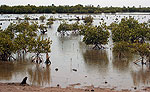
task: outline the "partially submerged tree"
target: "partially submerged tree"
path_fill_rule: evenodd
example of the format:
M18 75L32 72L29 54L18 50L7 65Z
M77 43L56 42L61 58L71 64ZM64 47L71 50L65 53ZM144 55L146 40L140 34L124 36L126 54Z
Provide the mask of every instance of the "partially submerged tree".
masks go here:
M84 24L80 24L82 25L79 25L79 33L80 35L84 35L87 28L88 30L89 26Z
M57 32L61 33L61 35L65 36L63 35L67 34L67 31L71 31L71 27L69 23L68 25L64 20L63 23L60 24L57 30Z
M3 32L0 32L0 60L6 61L10 58L12 54L16 52L15 44L14 43L9 35Z
M79 24L79 22L78 21L74 23L70 24L66 23L68 22L62 21L64 22L60 24L57 30L57 32L62 33L60 34L64 36L65 34L69 34L66 32L71 31L73 32L71 33L78 34L80 29Z
M115 43L113 48L113 52L117 53L118 57L119 58L120 58L125 55L123 54L126 53L130 51L130 44L128 42L120 41L122 42L117 42Z
M144 42L146 41L144 40L150 37L148 35L150 31L149 26L147 23L140 23L136 20L132 18L123 18L119 24L115 23L113 23L111 24L112 28L111 26L112 30L112 38L114 42L118 42L123 41L134 43L137 41L139 41L143 43Z
M85 42L85 44L90 45L96 45L92 48L95 49L102 49L103 48L102 44L103 45L107 44L109 36L109 34L108 29L107 31L101 23L98 27L92 26L87 27L84 34L83 42Z
M142 44L141 43L134 43L134 44L132 44L133 45L133 51L134 51L134 53L137 53L141 58L135 61L134 63L137 63L137 62L141 61L142 66L143 64L146 64L146 62L150 63L150 59L149 56L150 56L150 44L149 43L142 43ZM145 60L144 59L145 59ZM145 61L145 62L144 62Z
M39 17L39 18L43 23L46 18L45 16L44 16L45 15Z
M112 30L112 38L114 42L115 46L114 44L113 52L114 51L118 53L120 58L122 57L121 52L128 51L135 53L136 53L141 57L140 60L143 66L144 62L144 56L147 60L145 61L149 61L150 49L150 44L145 42L145 40L150 38L149 35L150 37L150 29L149 24L145 23L140 23L136 20L130 17L131 18L123 18L119 24L115 23L112 23L109 28Z
M10 23L10 25L4 30L0 29L1 31L1 32L5 33L5 34L10 36L11 38L12 39L13 39L15 35L14 36L15 33L14 32L16 25L17 24Z
M42 34L45 34L47 32L47 28L44 24L40 24L39 28Z
M51 38L48 38L44 39L44 38L40 36L36 39L32 38L29 45L29 50L32 52L37 53L35 54L40 53L46 53L44 52L48 53L46 52L51 52L50 48L50 44L53 42L49 39Z
M77 20L77 22L70 24L72 32L75 34L79 34L79 28L80 30L79 26L79 22Z
M38 63L40 60L40 63L43 61L41 55L39 54L43 53L47 53L51 52L50 47L50 46L52 43L52 42L49 37L48 39L46 38L45 40L42 36L42 39L40 35L37 39L33 39L33 37L30 41L29 47L29 51L33 52L34 53L36 54L31 58L33 58L32 61L36 61Z
M50 28L53 23L53 21L49 21L45 24Z
M15 36L14 42L16 46L16 49L17 47L18 51L16 51L21 53L21 51L25 52L23 53L28 52L28 47L27 49L30 39L37 36L37 33L36 32L38 31L38 27L37 23L34 23L30 24L27 22L23 22L21 23L16 25L14 32L16 33L16 38Z
M24 18L25 21L26 19L27 23L30 19L31 18L27 16L29 15L25 15Z
M45 24L50 28L51 26L54 22L52 22L56 20L55 19L51 17L47 20L49 21Z
M54 21L57 20L51 17L47 20L50 21Z
M87 25L91 25L93 22L93 17L92 16L88 16L83 19L85 24Z
M11 58L15 59L14 58L12 55L13 54L25 52L28 53L26 52L31 52L36 53L36 54L37 56L37 52L35 50L35 48L38 48L38 53L49 52L50 52L50 47L51 43L50 39L44 39L40 37L37 38L36 36L37 36L38 27L37 23L31 23L31 24L27 22L21 22L23 23L15 24L10 24L5 30L1 30L0 33L0 60L5 61L9 60Z

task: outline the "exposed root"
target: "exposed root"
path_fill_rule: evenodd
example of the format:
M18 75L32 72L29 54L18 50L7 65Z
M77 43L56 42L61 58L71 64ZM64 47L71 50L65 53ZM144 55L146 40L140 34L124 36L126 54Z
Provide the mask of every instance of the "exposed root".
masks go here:
M147 64L147 59L143 57L142 57L138 59L133 62L134 64L138 65L138 64L140 61L142 65L146 65ZM146 62L144 62L145 60Z
M39 64L43 62L42 54L41 56L38 52L36 55L32 56L32 62L38 63Z
M97 50L104 49L106 48L101 45L96 44L93 48L93 49L97 49L95 50L99 49Z

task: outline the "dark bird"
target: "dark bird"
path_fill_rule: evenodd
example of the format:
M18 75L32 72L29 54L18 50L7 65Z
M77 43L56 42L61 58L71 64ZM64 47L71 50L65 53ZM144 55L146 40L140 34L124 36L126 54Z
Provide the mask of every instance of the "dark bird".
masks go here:
M28 77L25 77L20 84L20 85L27 84L26 82Z

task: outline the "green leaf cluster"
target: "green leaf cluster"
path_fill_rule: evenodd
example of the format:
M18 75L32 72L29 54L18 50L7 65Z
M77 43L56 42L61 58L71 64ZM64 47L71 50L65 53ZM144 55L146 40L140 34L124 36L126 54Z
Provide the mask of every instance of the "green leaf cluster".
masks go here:
M45 15L39 17L39 18L43 23L46 18L45 16L44 16Z
M43 25L45 24L40 24L39 28L42 34L46 34L44 33L47 32L47 26Z
M146 23L140 23L136 20L133 18L123 18L119 24L115 23L113 23L111 24L112 34L112 38L114 42L118 42L122 41L134 43L137 41L141 41L140 40L144 42L146 38L147 40L149 37L150 29L148 24Z
M93 17L92 16L88 16L83 19L85 24L87 25L91 25L93 22Z
M140 23L136 20L135 19L130 17L131 18L123 18L119 24L115 23L112 23L109 27L112 31L112 38L114 42L114 44L113 51L118 53L119 55L119 57L121 57L121 53L128 52L136 53L142 57L142 58L144 57L148 57L150 54L150 44L145 41L149 39L150 29L150 27L148 23Z
M37 23L29 23L25 21L25 22L20 23L16 24L12 24L12 23L4 30L1 29L0 32L0 60L2 60L7 61L12 55L13 54L24 52L42 53L46 52L50 52L50 50L51 40L49 38L47 39L42 38L41 36L37 36L37 32L39 28Z
M87 26L89 27L85 26L87 27L83 30L85 30L83 34L84 35L83 42L84 42L88 45L102 45L103 43L103 45L107 44L108 40L110 34L109 34L108 30L107 30L100 24L98 27L94 26Z
M63 21L64 22L60 24L57 30L57 32L59 32L63 34L67 32L68 31L74 31L75 32L79 30L79 22L76 22L72 24L68 24L67 22Z
M54 20L55 19L51 18L47 20L49 21L45 24L50 28L51 26L54 22L53 23Z

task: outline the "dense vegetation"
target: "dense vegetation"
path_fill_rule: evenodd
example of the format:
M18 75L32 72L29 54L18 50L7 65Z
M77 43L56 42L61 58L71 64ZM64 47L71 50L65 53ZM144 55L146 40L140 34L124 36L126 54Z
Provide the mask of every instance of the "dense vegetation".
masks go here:
M150 39L150 24L148 23L139 23L138 21L131 17L127 18L122 18L120 22L119 23L115 22L110 24L110 26L106 27L106 23L102 22L101 21L99 25L94 26L92 23L93 23L93 17L89 16L83 18L83 23L79 23L79 21L78 20L72 24L68 24L67 22L63 20L63 21L59 26L57 30L62 36L66 36L65 34L69 35L71 33L78 35L83 35L83 42L87 45L92 45L94 50L95 49L100 49L105 48L102 46L108 43L108 39L110 35L108 28L111 30L112 34L112 38L114 43L113 52L119 53L118 54L119 58L123 56L125 52L129 52L138 54L141 58L142 64L144 64L144 58L145 60L150 62L150 44L146 41ZM28 16L25 16L25 22L20 23L16 24L10 24L7 29L3 30L1 28L0 35L0 44L1 42L0 49L0 60L8 60L9 58L13 58L12 54L20 53L25 52L25 53L29 52L33 52L36 53L36 59L41 60L39 56L39 54L45 52L45 53L50 52L50 46L51 42L50 39L44 39L40 36L37 36L37 31L40 30L42 34L46 34L44 33L47 32L47 25L50 28L53 23L54 19L50 17L46 23L46 27L45 24L42 24L38 25L38 23L29 23L28 20L29 20ZM44 22L45 18L45 16L40 16L40 20Z
M111 31L112 29L112 38L114 42L114 46L113 51L118 53L118 57L121 57L122 56L124 52L126 52L130 51L131 53L135 53L139 55L141 58L142 59L138 59L142 61L142 64L144 64L144 59L149 62L150 62L150 44L145 40L149 40L150 34L150 25L147 23L139 23L138 20L133 19L135 18L123 18L120 23L112 23L110 26Z
M93 49L101 49L103 48L102 44L103 45L107 44L109 36L109 32L108 31L105 23L100 23L99 26L94 26L92 25L93 21L93 17L89 16L88 16L84 18L84 24L79 24L79 22L78 21L74 23L70 24L66 23L68 22L62 21L64 22L60 24L57 30L57 32L61 33L62 36L65 36L66 33L68 36L68 33L66 32L71 31L73 33L82 35L84 36L83 41L83 43L84 41L86 45L94 45Z
M36 6L32 5L20 6L22 5L17 6L13 6L1 5L0 8L0 13L3 14L18 14L27 13L25 14L34 13L96 13L94 14L99 13L109 13L124 12L150 12L150 7L144 7L140 8L142 7L137 8L133 6L134 7L125 7L125 6L121 8L122 7L100 7L99 5L96 7L92 6L94 5L84 6L79 4L74 6L67 6L69 5L63 6L56 6L53 4L50 6Z
M124 41L133 43L137 41L141 41L139 42L144 43L146 39L149 39L150 35L149 24L145 23L139 23L138 20L133 19L135 18L128 18L130 19L124 18L123 18L119 24L115 23L110 24L113 26L112 32L113 36L113 41L115 42Z
M66 21L62 21L64 22L60 24L57 30L57 32L61 33L61 34L63 37L66 33L68 36L68 32L71 31L74 33L78 33L79 29L79 22L76 22L72 24L68 24Z
M86 28L84 35L83 42L85 42L85 44L90 45L96 45L92 48L95 49L100 49L105 48L101 45L104 45L108 43L109 33L103 26L103 25L100 24L100 25L96 27L97 26L92 26L91 24L91 26Z
M87 25L91 25L93 22L93 17L89 16L88 16L83 19L85 24Z
M23 22L15 24L12 23L4 30L1 29L0 32L0 60L5 61L12 59L12 58L15 59L13 56L13 54L18 54L18 56L22 56L21 55L29 52L31 53L35 53L35 60L37 61L41 61L40 54L41 53L47 53L51 51L50 49L51 41L49 38L45 39L42 37L37 35L37 34L39 27L37 23L36 22L30 23L26 21Z

